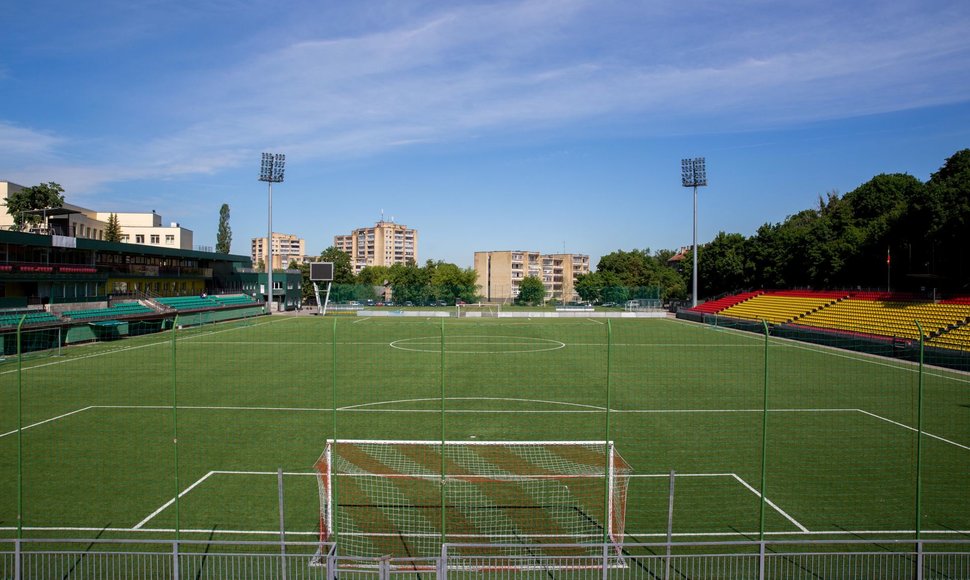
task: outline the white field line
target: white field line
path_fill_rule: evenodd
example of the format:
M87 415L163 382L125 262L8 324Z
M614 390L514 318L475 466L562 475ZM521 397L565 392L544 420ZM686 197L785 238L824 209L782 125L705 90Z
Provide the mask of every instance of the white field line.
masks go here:
M89 406L83 408L77 409L64 414L41 421L25 426L21 429L25 430L50 422L75 414L91 409L94 406ZM15 429L15 430L0 434L0 438L15 434L19 431Z
M199 485L212 475L215 473L210 471L181 492L174 498L165 503L132 528L136 530L142 528L145 524L172 504L175 503L176 499L180 498Z
M742 485L773 508L781 515L797 527L798 527L801 532L809 533L809 530L769 499L765 497L757 490L736 474L731 475Z
M675 477L730 477L734 479L748 490L760 498L762 497L761 493L742 478L734 473L675 473ZM764 498L765 503L770 506L786 519L794 525L802 532L809 533L809 530L791 516L768 498ZM669 474L633 474L628 477L635 478L669 478Z
M170 340L162 340L155 342L127 347L123 347L90 354L73 357L57 361L29 366L22 369L24 372L40 368L68 363L86 359L124 352L132 351L155 346L172 344ZM209 336L215 334L237 330L241 328L251 328L251 326L245 327L237 327L177 338L180 341L193 339L202 336ZM10 374L18 372L18 368L0 372L0 375ZM269 321L258 323L252 326L260 326L270 324L275 321Z
M717 349L730 348L763 348L763 345L751 344L716 344L694 343L614 343L610 346L619 347L636 347L659 348L676 348L680 349L687 348L713 348ZM565 345L569 347L606 347L607 343L592 342L588 343L574 343L570 342Z
M857 409L858 412L903 428L914 432L918 432L918 429L873 413L861 409ZM923 430L923 435L960 448L970 451L970 446L964 445L928 432Z
M356 320L352 323L350 324L356 324L370 320L372 320L377 317L374 317L367 316L365 317L361 317Z
M475 397L456 397L445 400L497 400L549 404L580 407L582 409L546 410L503 410L445 409L446 414L579 414L602 413L606 408L574 403L527 399ZM441 409L370 409L362 407L406 402L437 401L437 397L375 402L342 407L338 407L338 411L377 413L441 413ZM322 412L333 411L329 408L278 407L220 406L196 406L180 405L178 409L187 410L240 411L301 412ZM787 408L785 409L769 409L768 413L835 413L854 412L869 416L917 433L915 428L862 409L842 408ZM631 410L611 409L612 413L647 414L731 413L763 413L764 409L659 409ZM92 405L22 427L24 430L68 417L75 414L95 409L122 409L171 410L171 405ZM923 435L968 451L970 447L924 430ZM0 434L1 438L16 434L17 429Z
M507 401L549 404L562 406L577 407L594 410L602 412L606 408L593 405L543 400L515 398L489 397L446 397L445 401L466 400ZM399 400L365 403L341 407L338 407L337 411L344 411L357 409L371 406L412 402L439 401L441 398L413 398Z
M216 475L232 474L247 475L277 475L277 472L239 471L211 470L178 494L177 498L173 498L169 500L132 528L132 530L138 530L142 529L144 525L171 505L175 503L176 499L182 497L201 484L211 476ZM284 475L308 475L315 476L315 473L302 473L284 472Z
M333 410L329 408L278 407L258 407L236 406L202 406L180 405L176 408L180 410L209 410L218 411L222 410L233 411L269 411L292 412L327 412ZM97 409L128 409L167 410L172 410L172 405L96 405L88 408Z
M807 535L811 536L828 535L870 535L874 536L913 535L915 530L848 530L840 529L828 531L820 530L804 532L782 531L766 531L765 536L784 536ZM173 528L132 528L76 527L66 527L24 526L23 529L27 531L116 532L167 533L171 534L177 531ZM673 532L672 537L743 537L758 536L759 530L727 532ZM263 535L279 537L279 530L239 530L217 529L215 533L230 535ZM924 530L919 533L937 535L970 535L970 530ZM625 536L638 538L653 537L666 537L666 532L634 532L626 531ZM179 528L179 532L185 534L212 534L214 529ZM287 536L320 536L318 531L289 531L285 532ZM0 531L17 531L15 526L0 527Z
M614 413L642 413L646 414L651 413L712 413L763 413L764 409L751 408L753 409L677 409L635 410L627 410L615 409L610 411ZM839 412L856 412L860 410L849 408L783 408L781 409L768 409L768 413L792 413L803 412L816 413Z
M592 318L588 318L585 320L590 320L588 321L593 322L599 325L604 325L605 323Z
M179 499L191 491L213 475L248 475L265 476L278 475L277 471L211 470L177 495ZM732 473L684 473L675 475L675 477L731 477L758 497L762 497L761 493L736 474ZM141 530L150 520L175 503L176 498L172 498L161 506L132 528L132 530ZM809 533L809 530L769 499L764 498L765 503L769 505L804 533ZM649 478L662 478L669 477L669 474L635 474L630 477ZM316 477L317 473L299 472L282 472L287 476L301 476ZM386 477L379 474L371 474L375 477ZM412 475L402 475L399 477L415 477ZM555 479L562 478L559 476L548 476ZM461 476L461 479L468 479L468 476ZM571 476L582 478L591 476ZM357 476L368 474L357 474Z

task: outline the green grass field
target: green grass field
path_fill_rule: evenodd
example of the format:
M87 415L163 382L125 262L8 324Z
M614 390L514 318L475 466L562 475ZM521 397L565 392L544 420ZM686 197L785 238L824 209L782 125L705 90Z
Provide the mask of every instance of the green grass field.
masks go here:
M673 528L675 540L756 539L760 528L765 356L764 337L667 319L544 319L321 318L276 316L67 348L58 357L37 356L0 363L0 535L9 538L18 534L18 391L22 392L23 527L25 537L173 537L177 526L183 538L274 539L279 532L277 468L283 468L287 539L313 541L318 529L319 498L313 466L329 439L441 439L441 389L445 392L444 434L448 440L603 440L607 434L636 473L630 484L626 522L627 542L663 541L666 533L669 471L676 471ZM921 467L920 529L930 537L957 537L970 531L970 375L934 369L924 372L922 452L917 437L920 376L916 366L839 350L774 339L768 345L765 522L768 537L913 537L916 526L918 463Z

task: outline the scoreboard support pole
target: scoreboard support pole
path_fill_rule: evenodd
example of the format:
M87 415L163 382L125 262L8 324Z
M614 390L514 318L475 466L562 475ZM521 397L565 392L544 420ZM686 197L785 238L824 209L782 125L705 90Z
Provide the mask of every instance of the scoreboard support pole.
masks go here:
M327 282L326 294L323 302L321 302L320 297L320 290L318 282L313 282L314 290L318 307L318 314L322 316L326 314L327 307L329 302L329 298L331 287L332 282Z

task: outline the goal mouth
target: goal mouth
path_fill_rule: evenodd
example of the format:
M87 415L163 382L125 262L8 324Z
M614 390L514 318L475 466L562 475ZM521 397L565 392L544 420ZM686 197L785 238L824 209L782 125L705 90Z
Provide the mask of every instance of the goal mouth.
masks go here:
M320 545L335 544L340 557L369 559L389 557L397 561L439 557L443 546L480 546L474 558L500 558L496 561L461 564L471 569L539 569L559 557L575 563L577 558L595 568L622 566L622 549L627 491L632 469L608 441L444 441L376 440L337 440L329 440L316 466L320 503ZM404 562L403 570L418 565Z

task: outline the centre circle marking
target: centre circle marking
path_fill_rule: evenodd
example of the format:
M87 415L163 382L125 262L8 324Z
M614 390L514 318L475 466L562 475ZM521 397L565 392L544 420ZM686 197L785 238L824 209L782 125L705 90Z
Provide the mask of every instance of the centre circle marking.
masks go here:
M445 337L445 352L452 354L510 354L544 352L562 349L567 345L563 342L551 339L532 337L479 335L481 336L459 336ZM389 343L390 347L404 351L436 353L441 352L441 336L427 336L402 339ZM453 350L457 346L478 347L474 350ZM499 339L504 342L496 342L495 339Z

